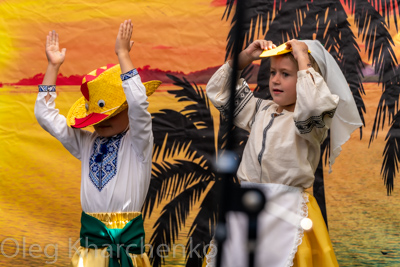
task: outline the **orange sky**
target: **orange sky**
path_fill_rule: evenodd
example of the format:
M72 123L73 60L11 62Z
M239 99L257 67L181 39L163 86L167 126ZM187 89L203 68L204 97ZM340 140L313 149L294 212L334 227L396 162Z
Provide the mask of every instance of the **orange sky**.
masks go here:
M84 74L100 66L117 61L113 48L117 29L120 22L130 17L134 24L133 38L135 43L132 53L132 58L136 67L142 67L146 65L163 70L180 71L187 73L222 64L224 59L226 40L229 29L229 22L220 21L225 8L219 0L196 0L120 1L101 0L93 1L63 0L57 1L47 0L12 0L14 1L0 1L0 82L7 83L12 83L45 71L47 62L44 51L45 38L49 30L59 31L61 47L67 48L67 57L60 71L65 75ZM395 31L395 27L391 27L391 33L396 43L400 45L400 36ZM400 58L400 49L396 49L397 57ZM364 49L360 40L360 47Z
M135 43L132 53L132 58L136 67L142 67L146 65L165 70L177 70L187 72L204 69L210 66L215 66L223 63L225 52L225 42L229 27L229 22L220 21L225 7L216 7L211 5L212 0L195 0L188 1L184 0L134 1L111 1L107 0L89 1L69 1L15 0L0 2L0 39L3 44L0 50L0 82L6 83L13 82L45 71L47 63L44 50L44 44L46 36L49 30L55 30L59 33L61 46L67 48L66 60L63 65L61 71L65 75L84 74L100 66L117 61L114 51L114 42L119 25L124 19L131 18L134 25L133 39Z

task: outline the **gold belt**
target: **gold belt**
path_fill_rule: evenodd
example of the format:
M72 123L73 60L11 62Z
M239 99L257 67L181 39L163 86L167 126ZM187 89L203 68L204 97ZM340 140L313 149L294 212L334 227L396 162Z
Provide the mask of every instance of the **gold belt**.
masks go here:
M116 228L120 229L124 228L127 223L141 214L141 212L124 212L108 213L104 212L106 213L85 213L99 220L106 225L107 228L112 229L116 229Z

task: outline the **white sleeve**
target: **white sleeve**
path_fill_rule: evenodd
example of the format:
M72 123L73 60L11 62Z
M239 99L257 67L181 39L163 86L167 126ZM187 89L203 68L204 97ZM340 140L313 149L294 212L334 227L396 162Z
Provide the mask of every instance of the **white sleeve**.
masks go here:
M37 120L41 127L61 142L64 147L74 156L79 159L81 159L81 150L83 138L90 135L90 132L74 128L69 127L66 122L66 119L63 115L59 114L59 110L55 108L55 100L57 96L56 92L49 92L51 98L46 102L45 98L48 92L39 92L36 101L34 111L35 116Z
M153 137L152 126L152 119L150 114L147 109L149 105L147 100L146 89L141 80L140 76L137 74L123 81L123 86L128 105L129 125L129 132L135 153L137 154L142 161L147 161L152 160Z
M326 138L328 129L329 129L339 101L339 97L331 93L322 76L312 68L307 69L309 70L302 70L298 72L298 78L296 87L297 97L293 118L299 135L311 141L315 141L316 140L321 143Z
M235 102L234 119L234 124L239 127L245 130L250 131L252 123L254 122L254 118L262 103L262 99L255 98L246 81L241 77L236 84L236 89L234 98ZM226 63L219 68L209 81L206 87L207 95L212 103L220 112L225 119L229 111L229 102L231 82L230 75L232 69L227 61ZM238 77L240 77L241 72L238 72Z

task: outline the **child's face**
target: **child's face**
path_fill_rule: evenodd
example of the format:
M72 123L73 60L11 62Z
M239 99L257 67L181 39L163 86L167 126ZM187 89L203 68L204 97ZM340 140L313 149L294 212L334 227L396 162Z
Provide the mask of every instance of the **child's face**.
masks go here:
M103 137L110 137L120 133L124 131L127 127L129 123L128 113L128 109L126 109L114 116L99 123L95 125L94 124L94 128L97 133L98 134Z
M275 103L279 105L277 112L282 112L283 109L290 111L294 111L296 100L296 89L297 77L298 65L294 62L288 57L282 56L275 56L271 58L271 73L269 82L270 92L273 99Z

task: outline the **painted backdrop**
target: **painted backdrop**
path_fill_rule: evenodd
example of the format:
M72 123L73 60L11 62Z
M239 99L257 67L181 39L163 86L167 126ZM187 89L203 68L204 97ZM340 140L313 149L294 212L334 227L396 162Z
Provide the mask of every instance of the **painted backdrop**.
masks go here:
M213 169L213 162L225 147L224 124L220 124L219 115L205 96L205 83L231 52L233 42L231 28L235 22L233 2L221 0L171 1L41 1L0 1L0 266L65 266L79 244L80 214L80 162L72 156L53 138L38 125L33 113L34 103L47 63L44 50L45 37L50 29L59 32L61 48L67 48L66 58L57 81L57 107L64 116L80 94L79 85L83 75L105 64L118 62L113 46L120 21L130 18L134 25L132 59L144 82L153 79L163 80L163 85L149 99L155 138L151 187L143 211L145 220L146 246L154 266L199 266L216 222L218 192L213 184L218 175ZM317 186L324 193L329 230L340 266L400 266L400 214L400 200L396 181L398 158L399 119L398 115L400 39L398 32L399 1L302 1L246 1L246 3L243 44L258 38L272 39L278 44L292 38L315 38L321 41L338 60L351 86L364 122L364 127L354 133L333 166L333 173L328 174L324 165L319 175L326 187ZM260 97L269 97L265 88L265 62L259 61L246 74L251 86ZM240 153L246 141L246 133L236 130L239 138L234 148Z

